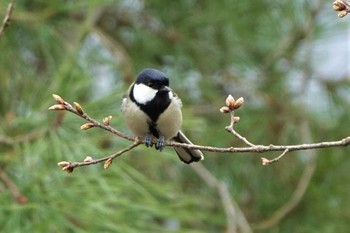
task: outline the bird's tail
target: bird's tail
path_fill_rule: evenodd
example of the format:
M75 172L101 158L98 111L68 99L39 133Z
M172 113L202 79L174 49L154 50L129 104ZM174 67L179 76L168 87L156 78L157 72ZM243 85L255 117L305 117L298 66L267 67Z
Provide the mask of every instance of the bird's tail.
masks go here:
M187 164L189 164L193 162L197 162L204 159L203 153L200 150L196 149L191 149L180 147L174 147L175 150L181 161L182 161ZM182 143L192 144L192 142L186 137L182 131L179 131L176 137L173 138L174 141Z

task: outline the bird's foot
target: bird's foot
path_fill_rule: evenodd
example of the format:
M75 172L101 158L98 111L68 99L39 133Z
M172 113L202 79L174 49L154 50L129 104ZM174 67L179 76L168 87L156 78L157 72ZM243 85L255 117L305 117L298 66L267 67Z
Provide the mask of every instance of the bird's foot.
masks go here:
M161 135L158 140L155 146L156 149L160 151L162 151L165 146L165 137Z
M147 147L152 147L153 145L153 138L151 134L146 134L145 138L144 139L144 143L146 146Z

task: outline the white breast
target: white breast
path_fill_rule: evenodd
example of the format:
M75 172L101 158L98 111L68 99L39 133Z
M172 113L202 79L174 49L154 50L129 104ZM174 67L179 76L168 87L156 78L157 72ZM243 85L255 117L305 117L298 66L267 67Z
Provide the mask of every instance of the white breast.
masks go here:
M182 104L180 99L176 97L174 97L171 103L168 107L160 116L157 122L158 129L163 136L167 139L170 139L176 136L181 127L182 121L182 114L181 110Z
M149 130L149 126L148 123L150 120L148 116L133 102L128 98L124 98L122 102L122 106L121 108L124 115L125 121L125 122L134 135L138 137L145 137Z
M169 92L169 96L172 100L171 103L165 111L161 114L156 123L160 134L164 136L167 140L175 137L180 129L182 122L182 114L181 110L182 104L181 100L171 92ZM135 136L144 138L149 131L149 122L151 121L147 114L145 113L132 101L126 97L122 101L122 106L121 108L124 115L125 121L128 127L132 132ZM135 100L137 98L134 96ZM136 93L137 91L133 92Z

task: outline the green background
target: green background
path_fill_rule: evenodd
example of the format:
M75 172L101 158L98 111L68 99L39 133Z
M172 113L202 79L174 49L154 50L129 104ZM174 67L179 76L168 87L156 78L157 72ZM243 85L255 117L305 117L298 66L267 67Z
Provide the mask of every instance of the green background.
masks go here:
M165 149L162 153L140 146L116 159L108 170L104 170L102 164L77 169L71 174L62 171L56 164L60 161L82 161L87 155L97 158L109 155L127 146L129 142L100 129L80 130L85 121L69 113L47 111L55 102L50 94L58 94L69 102L78 101L92 118L100 120L109 115L114 116L110 124L121 131L129 133L123 122L120 110L120 99L139 71L147 67L160 69L169 76L171 86L183 100L184 130L194 143L219 147L246 146L223 129L229 124L229 116L218 112L228 94L245 99L245 105L236 112L241 119L234 129L255 144L294 144L338 140L349 135L350 104L349 37L349 15L340 20L332 9L331 1L279 1L275 0L243 1L181 0L177 1L107 0L56 1L30 0L16 2L10 23L0 40L0 232L22 232L233 232L250 232L242 229L242 215L247 221L246 226L254 232L318 232L348 232L350 216L350 167L349 148L343 147L289 153L280 162L266 167L261 165L260 157L274 158L280 154L276 152L261 154L225 154L205 152L205 160L194 168L180 162L172 149ZM226 214L227 205L218 187L227 188L231 202L235 203L235 217ZM4 18L9 1L0 1L0 19ZM217 179L213 187L210 177Z

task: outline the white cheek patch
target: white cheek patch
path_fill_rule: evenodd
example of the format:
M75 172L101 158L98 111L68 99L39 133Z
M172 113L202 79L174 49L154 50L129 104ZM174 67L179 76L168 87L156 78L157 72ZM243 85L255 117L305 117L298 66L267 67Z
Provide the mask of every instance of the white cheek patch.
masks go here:
M137 103L141 104L145 104L150 101L154 98L157 92L157 90L151 88L143 84L135 84L133 90L133 95Z

